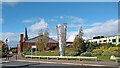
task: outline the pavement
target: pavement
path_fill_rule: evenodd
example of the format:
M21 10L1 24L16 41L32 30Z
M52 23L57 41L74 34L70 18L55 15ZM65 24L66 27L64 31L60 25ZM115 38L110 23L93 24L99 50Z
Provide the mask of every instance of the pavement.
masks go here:
M108 67L120 68L119 65L120 67L120 64L115 62L107 61L97 60L99 61L85 61L71 60L53 60L39 59L28 59L21 57L23 56L18 56L17 59L18 60L16 60L16 56L14 56L10 58L9 61L16 61L23 62L27 62L30 63L28 62L38 63L42 63L55 64L69 65L73 65L86 66L92 66L96 67L94 66L101 67ZM2 60L6 61L8 60L4 59Z

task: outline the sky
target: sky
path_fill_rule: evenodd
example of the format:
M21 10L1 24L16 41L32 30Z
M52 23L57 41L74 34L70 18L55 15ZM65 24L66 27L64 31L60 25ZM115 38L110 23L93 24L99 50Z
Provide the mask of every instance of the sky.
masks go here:
M48 26L49 36L54 39L57 40L57 32L56 27L58 24L67 23L67 41L71 41L72 42L77 34L78 34L79 28L82 26L84 34L83 38L87 40L88 39L92 39L93 36L104 35L104 36L108 36L117 35L118 31L118 3L116 2L13 2L15 3L9 2L3 2L2 5L2 18L0 18L0 21L2 21L1 25L2 23L2 33L0 33L2 35L2 39L4 42L5 38L7 38L9 39L8 43L10 47L16 46L19 42L21 33L24 33L25 29L26 26L28 30L28 34L29 38L31 38L37 36L40 30L43 29L43 32Z

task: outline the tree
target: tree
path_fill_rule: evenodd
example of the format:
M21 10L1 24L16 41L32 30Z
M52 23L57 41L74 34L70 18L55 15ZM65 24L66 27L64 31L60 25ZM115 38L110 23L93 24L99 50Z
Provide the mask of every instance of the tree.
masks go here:
M6 57L7 55L8 53L9 55L8 48L4 47L8 44L6 44L3 42L2 41L2 45L0 49L2 50L0 50L2 53L2 57Z
M100 48L100 45L102 45L96 42L88 42L88 40L85 44L86 51L88 52L92 52L94 50L92 49L96 49Z
M30 46L26 48L25 51L26 53L30 53L31 51L31 46Z
M47 28L45 31L44 36L41 28L41 32L39 34L37 41L37 45L38 51L43 51L48 50L48 46L47 46L49 38L49 34Z
M38 51L44 51L43 39L43 35L42 28L41 30L38 37L37 42L37 47Z
M45 50L49 49L47 47L47 46L49 38L49 34L47 28L46 30L43 37L43 45L45 46Z
M84 52L85 51L84 40L82 37L84 33L83 32L82 28L81 26L78 34L77 34L74 40L73 45L72 45L74 49L80 51L80 52Z
M25 29L25 36L24 41L27 41L28 39L27 30L27 26Z

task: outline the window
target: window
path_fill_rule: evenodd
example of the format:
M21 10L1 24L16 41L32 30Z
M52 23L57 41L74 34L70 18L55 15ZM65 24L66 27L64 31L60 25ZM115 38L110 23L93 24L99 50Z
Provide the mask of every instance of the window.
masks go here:
M108 40L111 41L111 39Z
M105 43L107 40L104 40Z
M113 39L112 42L116 42L116 39Z

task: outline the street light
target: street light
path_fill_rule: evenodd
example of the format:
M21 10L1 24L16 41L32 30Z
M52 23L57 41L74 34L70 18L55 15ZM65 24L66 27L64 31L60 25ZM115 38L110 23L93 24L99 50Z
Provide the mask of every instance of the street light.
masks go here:
M6 42L6 46L7 44L8 38L6 38L6 41L5 39ZM5 51L8 55L6 48L5 47ZM9 61L9 58L7 54L8 59ZM6 57L6 59L7 59L7 58Z
M6 40L6 44L7 44L8 38L6 38L5 42Z

